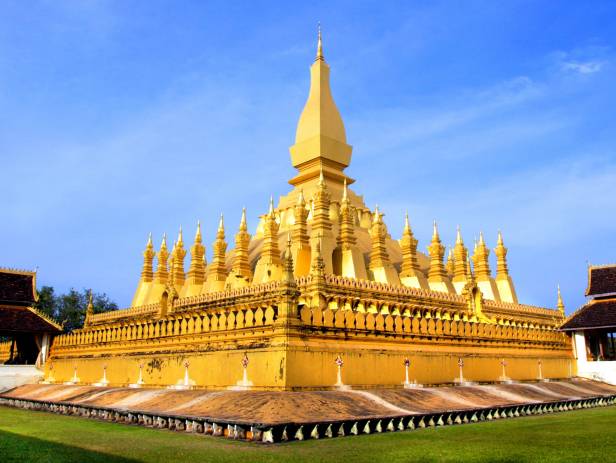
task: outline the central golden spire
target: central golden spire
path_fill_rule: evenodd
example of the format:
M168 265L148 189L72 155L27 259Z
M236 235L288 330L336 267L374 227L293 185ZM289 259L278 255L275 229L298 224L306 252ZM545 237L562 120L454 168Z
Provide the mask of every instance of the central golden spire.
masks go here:
M331 93L329 77L329 67L323 55L321 32L319 27L316 58L310 69L311 77L310 92L297 126L295 143L290 149L293 166L300 172L289 182L295 186L318 179L321 168L329 180L342 184L346 178L348 185L354 181L346 176L342 171L350 164L352 147L347 144L345 128L340 114Z

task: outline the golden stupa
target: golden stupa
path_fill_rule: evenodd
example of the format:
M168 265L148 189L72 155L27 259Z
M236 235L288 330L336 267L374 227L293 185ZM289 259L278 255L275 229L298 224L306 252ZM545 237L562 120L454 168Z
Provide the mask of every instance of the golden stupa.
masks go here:
M50 354L54 381L74 383L114 385L262 389L285 390L339 387L403 386L410 383L433 384L460 381L499 381L505 360L509 379L565 378L571 374L571 344L557 329L564 317L564 311L519 304L506 261L507 249L499 232L495 250L497 265L495 277L489 266L489 249L482 234L470 256L458 228L456 244L446 261L436 222L427 255L420 252L407 216L401 239L392 239L379 209L371 210L349 186L355 181L343 173L351 161L352 148L347 142L344 125L331 93L329 81L330 68L324 59L320 31L316 57L311 67L311 84L308 98L299 120L290 159L298 174L288 182L294 187L261 217L254 236L249 235L245 209L234 239L234 249L229 252L223 217L219 220L211 262L207 263L199 223L190 252L190 267L185 272L185 251L182 230L169 251L165 236L157 253L150 237L146 244L142 273L130 309L95 315L89 309L84 328L56 338Z

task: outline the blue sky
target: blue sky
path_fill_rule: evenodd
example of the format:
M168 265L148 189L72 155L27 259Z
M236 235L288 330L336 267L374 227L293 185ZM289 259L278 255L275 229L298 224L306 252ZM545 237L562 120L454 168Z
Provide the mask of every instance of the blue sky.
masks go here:
M408 210L421 247L427 246L434 218L446 244L453 243L457 223L468 245L482 229L492 248L499 228L509 249L510 268L522 303L554 306L556 283L561 284L568 312L583 303L587 264L616 262L616 107L615 2L491 1L317 2L87 1L4 1L0 3L0 192L1 198L0 265L39 269L39 282L62 289L92 287L127 307L138 280L147 232L152 231L158 244L164 231L174 237L180 224L191 239L197 218L202 221L206 243L213 241L218 215L224 212L231 237L245 205L253 229L270 196L285 194L293 172L288 153L308 90L310 65L314 55L316 22L322 22L325 54L332 69L332 88L355 153L348 174L357 179L354 189L372 206L378 202L393 237L400 236L404 211Z

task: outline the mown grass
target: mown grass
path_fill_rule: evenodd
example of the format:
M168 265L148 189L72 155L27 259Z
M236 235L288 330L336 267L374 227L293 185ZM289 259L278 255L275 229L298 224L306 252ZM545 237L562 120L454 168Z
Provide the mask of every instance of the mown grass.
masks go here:
M600 408L533 417L528 417L467 425L321 440L268 445L231 441L221 438L186 434L104 422L89 419L0 407L0 459L3 463L36 461L41 463L56 462L196 462L309 462L441 462L607 462L616 460L616 407Z

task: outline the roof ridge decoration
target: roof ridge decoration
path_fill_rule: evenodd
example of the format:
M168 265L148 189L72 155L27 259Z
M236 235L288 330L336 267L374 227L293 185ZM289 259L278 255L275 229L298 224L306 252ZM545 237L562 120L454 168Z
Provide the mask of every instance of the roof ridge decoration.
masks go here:
M57 329L60 331L64 330L63 324L59 324L46 314L32 306L27 306L26 308L30 311L36 315L40 317Z
M6 267L0 266L0 272L9 273L13 273L29 275L36 275L38 270L39 269L29 270L10 267Z

